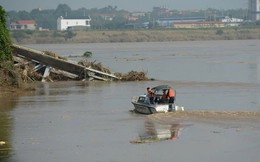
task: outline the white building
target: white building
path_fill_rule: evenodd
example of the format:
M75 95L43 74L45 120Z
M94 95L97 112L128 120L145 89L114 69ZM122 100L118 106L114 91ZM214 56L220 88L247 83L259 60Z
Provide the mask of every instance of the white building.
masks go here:
M225 18L221 20L224 24L225 22L225 26L239 26L244 20L243 19L235 18L231 18L227 16Z
M66 30L72 28L83 27L90 28L91 25L90 24L91 18L83 19L64 19L62 16L58 18L57 21L57 30Z

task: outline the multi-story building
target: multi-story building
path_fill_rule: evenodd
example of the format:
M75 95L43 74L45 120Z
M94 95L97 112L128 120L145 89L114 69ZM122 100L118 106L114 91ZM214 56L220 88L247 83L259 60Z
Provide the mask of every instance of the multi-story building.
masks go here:
M249 19L253 21L257 21L260 20L260 0L248 0L248 7L249 15Z
M90 28L90 23L91 19L90 18L84 19L64 19L62 16L58 18L57 21L57 30L65 30L73 28L77 28L81 27L86 28Z

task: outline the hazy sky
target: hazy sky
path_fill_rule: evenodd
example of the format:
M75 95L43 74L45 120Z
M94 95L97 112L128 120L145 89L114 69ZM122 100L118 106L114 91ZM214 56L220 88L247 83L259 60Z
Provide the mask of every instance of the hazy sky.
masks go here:
M55 9L60 4L66 4L70 6L73 10L78 9L83 7L88 9L95 8L101 8L106 7L109 5L118 7L118 9L122 9L130 11L152 11L152 7L165 7L169 9L204 9L208 8L223 9L230 9L247 8L247 0L0 0L0 4L4 7L6 11L15 10L17 11L22 10L30 11L35 8L50 9Z

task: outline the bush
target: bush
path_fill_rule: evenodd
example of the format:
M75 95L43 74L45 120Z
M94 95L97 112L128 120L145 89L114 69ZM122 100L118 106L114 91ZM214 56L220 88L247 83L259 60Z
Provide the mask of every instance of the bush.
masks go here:
M222 29L218 29L216 32L216 35L220 35L224 34L224 31Z
M12 60L12 55L11 44L12 44L9 33L6 27L6 18L5 20L6 13L4 9L3 9L1 5L0 8L0 63L4 61L8 61Z
M19 42L20 42L24 39L29 37L26 33L25 31L21 30L16 30L18 31L14 31L12 34L12 37L15 38L16 41Z
M24 30L24 32L28 35L33 35L34 31L30 30Z
M76 33L71 30L67 30L65 33L65 37L64 35L66 41L69 39L71 39L76 36Z
M83 56L88 58L92 57L92 52L88 51L86 51L83 55Z
M52 35L54 37L64 37L64 34L63 33L58 31L54 31Z

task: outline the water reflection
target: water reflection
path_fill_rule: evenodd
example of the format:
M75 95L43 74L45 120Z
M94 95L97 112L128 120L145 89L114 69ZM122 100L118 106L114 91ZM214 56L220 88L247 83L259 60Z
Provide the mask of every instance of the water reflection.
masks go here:
M161 123L153 121L150 119L145 119L144 124L144 129L140 131L138 136L137 139L129 142L134 143L148 143L164 141L169 140L177 140L180 134L180 132L182 128L180 123L164 123L166 122Z
M257 57L257 81L260 82L260 57Z
M15 106L16 105L15 98L17 97L13 96L3 96L5 97L0 97L0 137L0 161L4 160L10 156L11 152L12 145L11 144L11 130L13 126L13 119L10 115L10 113Z

